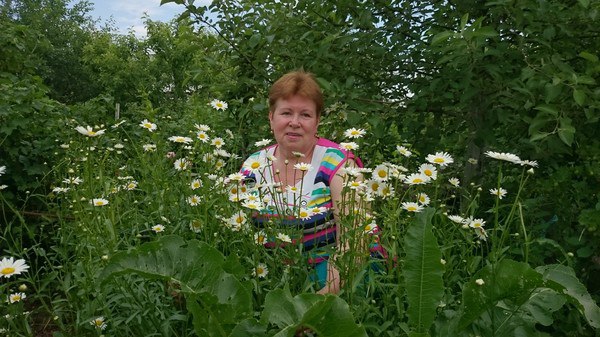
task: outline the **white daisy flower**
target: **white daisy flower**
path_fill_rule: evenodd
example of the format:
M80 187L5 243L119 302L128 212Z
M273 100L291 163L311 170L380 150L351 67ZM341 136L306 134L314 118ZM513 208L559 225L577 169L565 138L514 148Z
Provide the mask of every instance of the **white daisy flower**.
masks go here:
M363 129L349 128L351 129L348 129L344 132L344 136L347 138L354 138L354 139L363 137L365 134L366 133L364 129Z
M466 221L467 220L462 217L458 215L447 215L448 219L458 224L465 224Z
M382 182L379 184L381 184L380 188L378 192L378 195L385 199L386 198L391 197L394 195L395 191L392 185L387 183L388 182Z
M2 176L6 171L6 166L0 166L0 176Z
M411 185L419 185L429 183L430 179L427 175L420 173L413 173L406 177L404 180L405 183Z
M197 179L194 179L190 184L190 188L193 190L200 188L203 185L201 180Z
M244 200L241 205L246 208L250 208L248 209L259 211L263 209L264 207L260 201L254 201Z
M436 180L437 176L437 169L434 165L425 163L419 167L419 171L420 173L425 175L431 179L432 180Z
M341 142L340 145L342 149L349 151L357 150L359 147L359 145L357 143L353 142Z
M268 145L273 141L269 139L263 139L261 140L256 142L253 144L257 147L264 147Z
M455 187L459 187L460 185L460 180L457 178L453 177L453 178L448 179L448 181L451 185Z
M389 179L390 173L389 175L389 170L390 170L388 166L384 164L380 164L373 169L372 173L372 177L374 180L381 181L386 181Z
M238 212L234 214L230 217L229 222L233 225L238 227L246 223L247 219L246 214L242 211L238 211Z
M260 263L253 269L252 274L255 277L264 278L266 277L268 273L268 269L266 265L264 263Z
M283 242L289 243L293 242L292 241L289 235L282 233L278 233L276 236L277 239Z
M210 106L217 110L225 110L228 108L228 104L225 102L217 99L213 99L209 104L210 104Z
M430 199L428 195L424 193L420 193L416 195L418 202L418 203L425 206L429 204L430 203Z
M444 167L452 163L453 163L453 159L448 153L444 152L436 152L435 154L431 154L427 155L426 160L431 163L434 164L439 165L442 167Z
M217 148L221 148L224 144L224 140L223 139L219 137L216 137L212 139L211 144Z
M377 180L373 179L366 181L366 185L369 193L376 195L377 194L381 186L381 182Z
M266 242L267 244L267 237L264 231L261 230L254 234L254 242L258 245L264 245Z
M529 166L537 168L538 166L538 165L537 161L525 160L521 160L520 164L523 166Z
M78 126L74 129L77 131L81 134L85 135L89 137L94 137L103 135L105 133L105 129L94 131L92 127L88 126L86 127Z
M267 162L261 157L257 158L252 158L248 160L245 164L244 168L249 170L250 171L255 173L258 172L267 166Z
M26 263L24 259L20 259L16 260L12 257L4 258L0 261L0 278L4 277L8 278L14 275L18 275L26 271L30 267Z
M106 322L104 317L100 316L100 317L95 318L90 321L90 324L96 328L101 330L105 330L107 326Z
M202 227L202 222L201 222L198 220L192 220L190 223L190 230L191 230L196 233L198 233L201 231Z
M491 194L497 196L499 200L500 199L503 199L504 196L506 196L507 192L505 189L501 188L493 188L489 190Z
M138 125L140 126L143 128L144 128L151 132L155 131L157 129L157 125L151 122L146 119L145 119Z
M299 212L298 213L298 217L302 220L307 220L314 215L311 209L304 208L300 208Z
M478 228L474 228L475 232L475 234L479 240L483 241L487 241L488 234L484 227L476 227Z
M244 180L245 178L245 176L241 173L238 172L236 173L231 174L226 178L230 181L235 181L239 182Z
M475 280L475 283L480 286L484 285L485 284L484 280L480 278L480 279Z
M423 210L423 206L415 202L403 202L402 204L402 208L410 212L420 212Z
M17 293L13 293L9 295L7 302L11 304L14 303L18 302L26 298L27 297L25 293L21 292Z
M193 142L193 140L191 138L183 136L172 136L168 138L169 141L177 143L181 143L188 144Z
M83 182L83 179L82 179L78 177L71 177L64 179L62 182L66 184L77 185L78 185Z
M196 138L202 141L202 142L206 143L208 142L210 138L206 132L204 131L200 131L196 133Z
M506 161L516 164L521 164L521 160L517 155L509 153L503 153L491 151L486 151L484 154L489 157L494 159Z
M406 157L410 157L412 154L412 152L405 147L403 146L397 145L396 148L397 151L401 154Z
M134 190L138 185L137 181L133 180L124 185L124 189L129 190Z
M181 159L177 159L174 163L174 168L178 171L182 171L186 170L191 166L191 162L190 162L185 158L179 158Z
M155 233L159 233L164 231L165 230L165 226L162 225L162 224L159 224L152 226L151 230L152 229Z
M351 181L344 182L343 186L348 187L352 190L362 190L366 186L364 182L355 180L351 180Z
M90 201L92 205L98 207L107 205L109 202L108 200L101 198L94 198Z
M142 147L145 152L152 152L156 151L156 145L154 144L144 144Z
M469 224L469 227L474 228L480 228L485 226L485 221L482 219L472 219Z
M306 172L311 170L312 169L312 165L309 163L298 163L294 165L294 168L301 171Z
M211 129L208 125L202 124L195 124L194 127L200 131L202 131L207 132L211 130Z
M378 227L374 220L372 222L364 226L364 232L368 234L372 234L378 230Z
M55 187L52 191L55 193L66 193L69 189L70 188L60 187Z
M197 195L194 194L194 195L189 196L186 200L189 205L193 206L197 206L201 202L201 198Z

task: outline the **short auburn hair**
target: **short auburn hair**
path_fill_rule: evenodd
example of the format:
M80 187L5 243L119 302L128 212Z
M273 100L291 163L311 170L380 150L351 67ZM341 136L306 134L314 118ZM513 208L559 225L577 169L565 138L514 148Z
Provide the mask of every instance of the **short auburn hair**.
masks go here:
M274 111L277 100L282 99L288 99L294 95L298 95L311 100L315 103L317 116L320 118L324 103L323 95L321 89L312 73L309 73L302 70L286 73L274 83L270 89L269 94L269 111Z

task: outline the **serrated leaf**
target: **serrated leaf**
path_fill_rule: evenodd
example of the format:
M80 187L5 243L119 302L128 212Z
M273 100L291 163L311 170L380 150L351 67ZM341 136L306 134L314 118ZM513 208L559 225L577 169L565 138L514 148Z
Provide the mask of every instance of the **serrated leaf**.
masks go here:
M566 295L569 302L573 303L583 315L590 326L596 329L600 329L600 309L585 287L577 278L572 268L561 265L547 265L538 267L537 266L536 271L541 274L546 282L546 285L560 293Z
M407 231L404 242L406 254L404 270L404 274L408 304L407 314L409 319L409 325L414 328L415 333L426 333L432 324L435 317L436 311L444 292L443 277L443 266L441 262L441 253L435 237L432 231L432 219L436 210L432 208L427 208L422 212L416 214Z

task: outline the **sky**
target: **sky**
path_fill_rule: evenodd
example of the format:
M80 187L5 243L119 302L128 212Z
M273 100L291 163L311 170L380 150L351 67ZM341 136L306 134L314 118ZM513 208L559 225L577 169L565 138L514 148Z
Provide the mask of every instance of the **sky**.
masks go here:
M89 15L96 19L100 19L99 25L102 26L112 17L119 32L126 35L131 27L139 38L146 35L142 17L146 12L151 20L166 22L176 17L184 11L186 7L174 3L170 3L160 6L161 0L89 0L93 4L94 10ZM210 0L204 0L200 1L196 1L194 5L199 6L210 2Z

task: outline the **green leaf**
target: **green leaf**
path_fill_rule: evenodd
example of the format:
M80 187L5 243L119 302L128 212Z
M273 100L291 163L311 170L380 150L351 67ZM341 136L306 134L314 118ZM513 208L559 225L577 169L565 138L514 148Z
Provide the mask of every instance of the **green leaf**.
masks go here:
M583 52L580 52L579 56L591 62L595 63L599 61L599 59L597 55L590 53L586 51L581 51Z
M571 146L573 142L576 129L572 126L572 120L567 117L563 117L565 118L560 118L560 128L558 129L558 133L559 137L567 146Z
M542 275L544 280L547 281L547 286L552 288L558 292L567 296L567 300L575 305L583 315L590 326L596 329L600 329L600 309L588 292L586 288L577 278L572 268L561 265L547 265L538 267L535 270Z
M242 321L234 328L229 337L267 337L266 331L266 327L259 323L256 319L252 318L247 319Z
M503 260L493 265L488 265L477 273L470 282L465 285L463 292L463 313L460 319L458 326L459 331L465 328L484 313L493 308L500 302L505 300L509 300L516 305L520 305L526 302L535 289L543 284L541 275L534 270L527 264L510 260ZM481 279L484 283L480 285L476 283L476 279Z
M530 137L530 141L533 142L538 141L545 138L550 135L551 135L551 133L545 132L536 132Z
M542 104L535 107L534 108L534 109L539 111L544 112L552 116L558 117L558 111L554 105L544 104Z
M454 34L454 32L452 31L443 31L433 36L432 40L431 41L431 45L435 45L448 40L448 38L452 37Z
M296 331L300 329L308 328L315 332L318 336L329 337L367 337L364 327L358 326L355 322L347 303L340 298L332 295L324 296L306 293L292 297L288 289L277 289L268 293L265 300L265 308L261 317L262 322L272 324L278 327L281 331L274 336L294 336Z
M184 241L181 237L173 235L163 237L156 241L145 243L131 250L115 254L101 273L99 278L103 284L114 280L116 276L129 273L135 273L150 279L165 280L177 287L186 298L186 304L194 316L194 325L198 334L207 333L206 331L229 331L243 318L251 315L252 309L251 293L236 277L224 270L224 266L236 265L231 260L227 262L221 253L207 244L196 240Z
M586 97L585 91L584 93L583 91L576 89L574 89L573 92L573 97L576 103L581 106L585 103Z
M409 319L409 324L418 333L427 333L434 320L437 308L443 296L444 291L443 278L443 266L441 262L441 253L435 237L432 231L432 219L435 212L435 208L427 208L422 212L417 214L407 230L404 243L406 254L404 270L404 274L408 304L407 314Z

